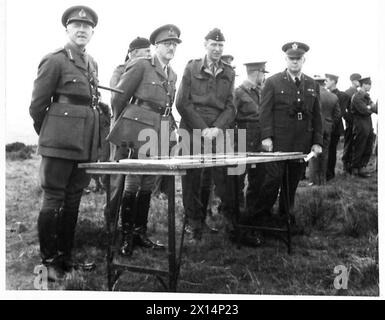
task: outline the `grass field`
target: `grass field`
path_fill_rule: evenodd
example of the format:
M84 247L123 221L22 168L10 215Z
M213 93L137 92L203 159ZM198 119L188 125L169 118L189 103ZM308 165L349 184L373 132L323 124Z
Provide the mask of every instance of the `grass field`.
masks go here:
M378 238L378 208L377 175L367 180L343 175L338 162L337 177L324 187L306 187L306 181L301 182L296 199L296 210L300 224L305 227L306 235L293 237L293 254L288 256L285 244L277 239L268 237L266 245L260 248L237 248L221 233L217 235L206 235L200 245L185 244L183 251L183 260L178 288L178 292L202 293L257 294L300 295L348 295L375 296L379 295ZM39 157L35 155L30 159L21 161L6 159L6 287L10 290L34 290L34 267L40 263L36 223L41 200L41 192L38 179ZM75 257L93 259L97 264L96 270L89 272L75 272L62 282L49 284L49 289L62 290L107 290L105 255L106 243L103 210L105 195L101 193L91 193L83 196L76 234ZM126 272L121 276L114 289L121 291L135 291L158 292L165 290L154 277ZM151 203L149 231L153 237L167 243L167 200L153 198ZM134 264L167 268L167 253L136 249L132 258ZM334 289L334 268L341 264L350 271L347 290ZM176 224L179 238L183 215L180 182L177 187ZM211 222L218 227L222 226L222 217L214 214Z

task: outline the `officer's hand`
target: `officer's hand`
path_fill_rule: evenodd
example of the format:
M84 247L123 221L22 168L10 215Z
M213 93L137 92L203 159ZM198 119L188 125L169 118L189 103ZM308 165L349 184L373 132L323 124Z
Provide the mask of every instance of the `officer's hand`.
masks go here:
M262 148L264 151L271 152L273 151L273 142L271 138L267 138L263 140L262 141Z
M216 137L219 133L219 129L216 127L215 127L211 128L211 130L212 138Z
M211 128L206 128L202 130L202 137L206 138L211 139Z
M315 154L315 157L319 156L318 155L322 153L322 147L319 145L318 144L314 144L311 149L311 152L312 150Z

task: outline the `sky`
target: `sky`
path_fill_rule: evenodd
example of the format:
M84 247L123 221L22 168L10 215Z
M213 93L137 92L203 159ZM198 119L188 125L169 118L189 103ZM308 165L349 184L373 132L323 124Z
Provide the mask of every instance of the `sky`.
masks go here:
M185 65L190 59L203 57L205 52L203 46L204 36L215 27L220 27L226 39L224 53L233 54L237 73L236 84L240 84L245 78L244 62L267 61L267 69L271 75L285 69L284 53L280 50L283 44L290 41L299 41L307 43L310 47L303 70L308 75L332 73L340 76L339 86L343 91L349 87L349 75L355 71L373 78L372 96L373 100L377 99L379 71L379 1L373 0L362 1L328 0L319 1L309 0L286 1L280 0L259 1L253 0L224 1L210 0L201 1L171 0L164 2L156 0L137 1L117 0L103 1L87 0L79 1L13 0L6 2L6 53L5 57L6 77L5 143L20 141L30 144L36 144L38 138L33 129L32 122L28 112L34 80L36 76L38 64L43 56L63 46L67 40L64 28L61 24L61 15L69 6L81 4L91 6L97 13L100 18L93 37L87 48L88 53L92 55L98 63L100 84L108 85L112 72L117 65L123 62L129 43L137 36L149 37L152 31L163 24L172 23L180 27L182 41L171 64L181 79ZM110 97L109 92L102 91L102 100L108 104ZM361 24L369 25L365 29ZM179 117L175 109L174 116Z

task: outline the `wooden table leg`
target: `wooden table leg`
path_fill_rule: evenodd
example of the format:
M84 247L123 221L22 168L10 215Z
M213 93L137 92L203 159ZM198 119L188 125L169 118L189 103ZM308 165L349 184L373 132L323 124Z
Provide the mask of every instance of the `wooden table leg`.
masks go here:
M175 176L170 176L168 200L168 248L169 270L169 290L176 293L177 285L177 267L176 254L175 231Z

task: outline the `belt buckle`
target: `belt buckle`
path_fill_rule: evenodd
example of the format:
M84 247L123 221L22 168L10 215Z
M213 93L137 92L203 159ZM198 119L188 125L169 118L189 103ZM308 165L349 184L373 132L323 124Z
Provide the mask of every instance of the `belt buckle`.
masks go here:
M171 107L166 107L164 112L162 116L164 117L168 117L170 115L171 111Z
M302 112L298 112L297 115L297 119L299 120L303 120L303 117Z

